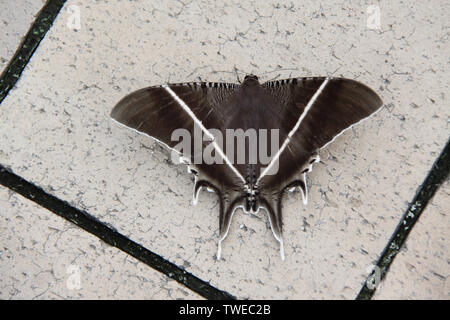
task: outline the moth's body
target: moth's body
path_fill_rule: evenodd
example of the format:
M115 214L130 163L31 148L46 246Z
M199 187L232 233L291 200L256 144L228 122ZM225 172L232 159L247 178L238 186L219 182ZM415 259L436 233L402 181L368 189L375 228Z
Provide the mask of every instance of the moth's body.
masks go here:
M205 136L210 138L216 154L221 156L222 162L210 164L196 162L194 154L182 154L195 174L194 201L204 186L218 193L220 204L219 230L220 234L218 259L221 251L220 245L227 235L233 214L239 207L248 212L258 212L261 208L268 214L273 234L280 243L281 253L283 258L281 201L284 191L300 187L305 205L307 196L306 173L311 170L313 163L319 160L318 151L349 127L367 117L381 106L381 99L369 88L355 81L341 78L296 78L260 84L256 76L247 75L241 85L220 83L191 83L167 85L142 89L128 95L117 104L111 115L117 121L161 141L170 148L174 148L177 142L171 140L172 132L179 128L188 129L193 140L195 130L200 128ZM245 160L239 162L237 151L232 158L222 149L227 143L226 129L254 130L258 133L264 129L269 133L263 143L271 157L269 163L263 163L260 158L251 159L250 155L255 146L245 141ZM271 129L278 132L277 150L271 150L272 142ZM218 129L224 139L222 147L210 130ZM258 156L261 138L258 134Z
M234 98L229 100L228 103L223 106L223 110L230 110L224 116L225 122L224 127L228 129L241 129L245 132L250 129L254 129L257 133L263 130L279 130L282 137L287 134L286 130L278 128L272 121L274 109L276 103L266 90L262 87L256 76L251 75L247 75L241 85L236 91ZM246 139L245 148L245 163L239 163L236 151L234 159L230 159L234 163L236 168L245 179L245 186L241 190L243 197L240 206L245 212L257 213L260 209L259 195L257 183L257 178L261 175L261 170L264 166L258 157L256 163L252 163L249 156L252 151L250 142ZM243 112L253 116L247 117L242 116ZM227 136L225 136L223 145L227 145ZM239 108L234 108L235 105L239 105ZM260 138L258 135L258 144ZM259 148L256 147L259 154ZM274 150L268 150L269 152Z

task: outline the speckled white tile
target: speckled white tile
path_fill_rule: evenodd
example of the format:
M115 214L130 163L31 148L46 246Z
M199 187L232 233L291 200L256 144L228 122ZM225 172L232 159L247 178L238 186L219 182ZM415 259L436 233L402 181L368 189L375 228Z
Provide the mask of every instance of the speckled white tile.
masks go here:
M4 187L0 187L0 299L200 299L202 298L188 289L123 252L106 244L97 238L41 207Z
M242 298L355 298L366 278L368 266L377 259L416 190L444 145L449 133L449 110L445 95L448 91L448 44L445 40L448 5L439 1L399 3L381 1L381 31L367 28L367 6L335 2L320 5L312 0L293 5L274 2L137 2L131 1L82 3L69 1L33 57L18 84L0 107L0 163L11 166L14 171L59 197L111 224L121 232L212 284ZM324 164L318 164L309 176L310 201L307 207L302 206L299 194L287 196L284 205L284 230L286 261L282 262L265 216L236 213L229 235L223 245L223 261L215 261L218 232L218 202L214 194L201 193L197 207L191 205L192 179L184 167L172 164L167 153L149 139L117 126L109 120L108 115L114 104L128 92L148 85L201 79L235 81L234 66L241 70L260 75L268 71L282 69L262 76L262 80L279 77L333 74L360 80L378 91L388 107L358 127L344 134L320 154ZM79 5L82 29L75 31L67 27L67 5Z
M450 261L449 257L450 247L450 242L448 238L448 231L450 227L450 181L446 182L439 190L433 199L428 205L407 240L404 247L396 257L386 278L380 285L375 294L374 299L435 299L450 300Z
M15 1L5 0L0 0L0 31L0 75L16 51L26 33L35 19L35 16L45 3L45 0L19 0Z

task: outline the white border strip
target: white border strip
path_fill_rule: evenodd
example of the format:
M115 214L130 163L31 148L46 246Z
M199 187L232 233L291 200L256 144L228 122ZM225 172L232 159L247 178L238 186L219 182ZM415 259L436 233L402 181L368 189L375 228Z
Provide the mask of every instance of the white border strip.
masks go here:
M235 211L240 208L240 209L244 209L244 206L240 205L234 207L230 217L228 225L227 224L225 232L223 235L219 240L218 243L218 249L216 259L219 260L221 259L222 245L221 247L222 242L227 236L229 232L230 227ZM226 213L225 211L224 214Z
M280 255L283 262L285 260L284 243L282 237L278 237L275 233L274 228L270 214L269 210L266 208L261 206L260 208L261 208L265 211L266 211L268 219L270 224L271 230L275 239L279 242L280 248Z
M180 156L180 163L184 163L183 162L181 159L183 159L183 155L177 150L171 147L162 141L144 132L138 130L134 128L128 126L122 123L111 117L108 118L114 121L114 122L120 126L133 131L138 134L143 135L152 139L166 148L172 151L174 151ZM190 160L188 160L189 162L190 164Z
M336 139L347 131L358 125L362 123L366 120L373 117L374 116L381 110L383 109L385 105L383 103L376 111L363 118L357 122L348 127L347 127L341 131L341 132L336 135L328 142L325 145L318 149L318 151L323 149L336 140Z
M199 119L195 115L192 111L181 98L179 98L177 94L167 85L161 85L178 103L188 114L194 121L202 130L212 141L213 145L216 150L225 161L226 163L238 177L242 180L245 185L246 181L236 168L232 164L231 162L216 142L215 137L211 134L209 130L207 130Z
M263 170L256 183L257 186L260 181L267 173L278 159L290 141L291 138L296 132L300 126L303 120L314 103L325 87L331 78L327 77L323 82L319 88L312 97L308 103L304 111L299 118L296 124L293 128L289 133L288 136L283 143L281 147L272 159L268 166Z

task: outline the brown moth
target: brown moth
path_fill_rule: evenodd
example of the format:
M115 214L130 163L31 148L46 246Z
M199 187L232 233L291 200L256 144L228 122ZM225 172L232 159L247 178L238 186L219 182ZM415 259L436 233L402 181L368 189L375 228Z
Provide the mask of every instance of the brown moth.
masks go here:
M227 235L234 212L239 208L247 212L258 212L261 208L267 212L274 237L280 242L280 254L284 260L281 201L284 191L300 188L305 205L307 201L306 174L319 159L318 151L326 146L344 131L372 114L382 106L382 101L376 93L365 85L351 79L322 77L294 78L260 83L255 75L247 75L241 84L201 82L162 85L140 89L124 97L112 110L111 117L122 124L154 138L179 154L195 175L194 203L202 186L216 192L220 201L219 231L220 235L217 258L221 257L221 244ZM190 135L190 144L195 145L196 130L202 134L200 151L185 151L178 148L179 141L173 139L173 133L181 128ZM251 129L260 134L255 141L245 140L240 149L229 152L234 145L235 136L226 134L231 131L249 133ZM252 151L269 150L275 141L278 147L271 154L267 162L250 157ZM202 150L208 148L216 161L212 163L198 160ZM277 137L265 133L269 132L277 132Z

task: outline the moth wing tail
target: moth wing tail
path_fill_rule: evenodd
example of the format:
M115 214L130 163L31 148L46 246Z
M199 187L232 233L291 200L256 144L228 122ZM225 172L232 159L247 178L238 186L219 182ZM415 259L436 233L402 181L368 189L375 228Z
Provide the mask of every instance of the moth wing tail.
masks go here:
M280 255L282 260L285 260L284 247L282 235L282 221L281 192L274 192L276 193L271 193L260 196L260 201L262 205L262 208L264 208L268 215L269 220L271 228L273 234L275 239L279 242L280 248Z
M219 222L219 238L218 245L217 260L221 260L221 245L224 239L227 237L232 219L235 212L238 208L243 208L244 203L242 195L239 192L226 190L225 192L219 192L220 209Z

